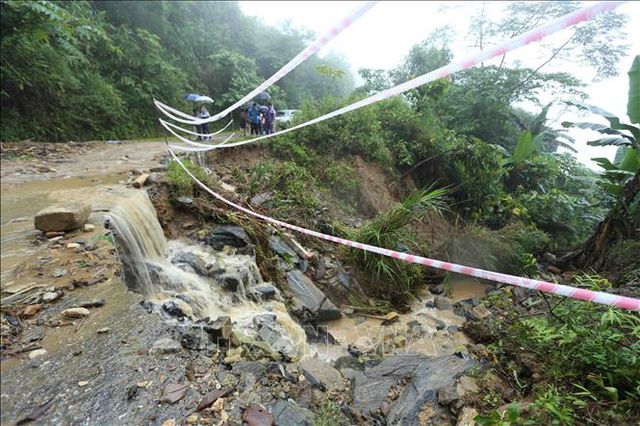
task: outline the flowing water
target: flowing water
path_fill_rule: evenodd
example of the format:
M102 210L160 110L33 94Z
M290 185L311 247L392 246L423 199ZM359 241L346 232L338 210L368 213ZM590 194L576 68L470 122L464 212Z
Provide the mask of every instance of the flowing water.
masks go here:
M107 216L108 225L112 230L123 269L125 282L130 289L144 295L146 299L160 305L168 301L180 303L181 308L193 322L205 318L215 319L221 316L230 316L234 331L240 331L250 337L257 337L253 318L265 314L275 314L279 332L288 344L296 348L293 358L301 358L312 352L306 343L306 335L301 326L290 317L283 303L279 301L254 302L247 297L248 289L264 283L252 256L223 252L216 252L204 246L178 241L166 241L154 209L145 192L141 191L117 204ZM219 272L240 277L238 289L228 290L224 288ZM194 270L194 262L209 270L218 271L218 275L204 276ZM191 264L181 261L185 259L191 259Z
M120 177L115 175L92 179L65 179L28 183L17 186L2 186L2 287L29 286L29 281L16 276L15 271L22 264L31 262L37 248L30 243L38 233L33 228L33 215L40 209L58 200L90 202L95 210L90 221L101 228L105 218L115 238L116 246L122 265L126 286L159 306L168 301L180 302L194 322L201 318L231 317L234 330L253 338L257 335L254 317L266 314L275 314L278 331L287 344L295 348L294 358L319 357L328 361L347 354L347 344L353 344L362 350L369 350L389 343L394 351L439 355L460 349L467 341L462 332L443 331L442 324L447 328L460 326L464 320L449 311L425 307L425 302L434 296L425 294L413 304L409 313L401 315L396 323L384 326L380 320L357 315L321 324L340 344L308 344L304 330L289 314L284 304L278 300L256 302L247 297L251 288L264 283L253 257L231 251L215 251L209 247L179 240L167 241L146 192L113 185ZM453 283L452 301L483 295L485 286L470 279ZM239 287L232 291L224 288L220 274L203 274L186 261L184 257L194 259L205 269L239 277ZM122 282L101 285L99 291L109 291L122 296L119 300L126 304L127 297ZM406 335L406 344L393 348L393 338L399 335ZM54 350L58 336L45 342L45 348ZM420 324L421 332L416 332L415 323ZM91 296L92 289L86 289L87 297ZM104 315L114 314L108 308Z

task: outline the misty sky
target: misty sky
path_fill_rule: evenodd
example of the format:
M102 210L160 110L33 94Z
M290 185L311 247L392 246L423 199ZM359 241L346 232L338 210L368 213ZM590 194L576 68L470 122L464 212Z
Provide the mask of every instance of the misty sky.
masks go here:
M335 39L320 52L321 57L331 53L345 57L351 65L355 77L359 68L375 68L390 69L401 63L413 45L425 39L434 29L450 24L456 31L457 37L450 47L454 54L454 60L478 50L472 46L473 41L465 37L472 13L478 5L467 2L397 2L381 2ZM626 118L626 108L628 85L627 72L631 65L634 55L640 54L640 2L629 2L617 8L618 12L626 14L630 19L625 29L629 48L626 58L619 62L620 76L593 83L594 70L581 64L562 60L552 62L541 71L566 71L578 77L588 84L584 90L590 97L589 102L604 108L617 115ZM239 2L244 13L257 17L267 24L279 27L287 20L294 27L322 33L331 27L354 8L357 2L315 2L311 1L297 2L268 1L252 2ZM578 160L594 168L589 159L593 157L606 157L613 159L615 148L597 148L586 145L586 141L598 135L587 131L571 130L571 135L577 139ZM535 68L543 62L548 52L539 45L532 44L521 48L506 57L510 64L519 61L522 65ZM562 121L589 120L607 123L594 117L580 117L557 109L549 114L557 128ZM542 40L543 45L549 47L559 46L572 33L570 28ZM499 16L504 3L489 1L487 11L492 16ZM484 64L499 63L498 59Z

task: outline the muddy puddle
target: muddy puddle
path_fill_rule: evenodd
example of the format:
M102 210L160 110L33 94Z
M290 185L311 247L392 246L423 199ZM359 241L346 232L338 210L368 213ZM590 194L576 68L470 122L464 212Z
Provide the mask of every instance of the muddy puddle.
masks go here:
M427 307L428 302L434 302L435 296L425 291L411 305L409 313L399 315L397 320L391 324L385 325L383 320L358 315L348 316L336 321L327 322L321 326L337 339L340 345L315 345L314 348L319 358L331 361L349 354L347 346L351 344L360 350L376 351L382 356L400 353L413 354L417 353L429 356L436 356L448 354L461 350L470 342L459 329L466 320L449 309L442 310L435 307ZM487 286L475 280L464 279L452 281L452 303L467 299L484 296Z
M122 179L122 175L110 175L97 177L58 179L28 182L21 184L3 184L1 190L0 230L1 246L1 265L0 284L3 289L13 287L24 287L33 283L27 282L19 282L12 276L18 266L36 253L37 249L32 240L40 233L33 227L33 217L40 210L57 202L75 201L94 199L93 206L94 211L107 207L101 203L99 194L108 192ZM102 224L98 223L99 216L94 213L90 219L90 223L96 222L96 226Z

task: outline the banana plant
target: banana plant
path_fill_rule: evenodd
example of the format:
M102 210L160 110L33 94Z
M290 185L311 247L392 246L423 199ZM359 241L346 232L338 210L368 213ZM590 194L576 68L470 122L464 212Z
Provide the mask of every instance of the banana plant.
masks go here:
M590 122L562 122L563 127L572 127L596 131L604 136L586 143L592 146L613 146L624 147L624 153L619 162L612 162L606 158L592 158L603 169L601 185L616 198L620 196L626 184L633 179L640 168L640 128L638 124L640 120L640 55L635 57L633 64L629 72L629 94L627 108L627 114L631 124L623 123L621 119L613 114L608 112L601 108L586 104L580 104L569 102L567 104L603 117L608 121L609 125Z

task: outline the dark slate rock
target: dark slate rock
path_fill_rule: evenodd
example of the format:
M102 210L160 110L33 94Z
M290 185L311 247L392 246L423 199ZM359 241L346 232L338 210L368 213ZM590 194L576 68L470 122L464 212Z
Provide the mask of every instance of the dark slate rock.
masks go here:
M335 369L341 370L347 368L355 370L360 370L360 371L364 370L364 365L355 358L351 356L342 356L335 360L334 365Z
M172 316L175 316L179 318L185 317L187 315L181 308L180 304L175 301L171 300L170 300L163 302L162 307L163 310L167 313Z
M264 283L253 287L249 291L249 297L257 301L263 301L272 300L277 297L278 292L277 288L269 283Z
M307 426L312 424L314 416L312 412L304 408L299 406L293 402L282 400L278 400L271 408L271 412L274 418L276 426Z
M458 377L473 366L472 360L464 360L452 355L447 356L429 359L421 363L416 370L411 384L405 387L403 392L393 405L387 418L389 424L413 425L418 423L418 415L423 405L429 401L435 403L437 398L436 393L438 389L455 384L456 377Z
M440 296L436 296L435 301L435 305L437 309L442 310L446 310L451 309L452 305L450 299Z
M187 349L196 350L200 350L204 349L208 346L211 341L210 336L203 328L195 327L190 330L183 333L182 334L180 341L183 347Z
M204 242L217 250L221 250L225 245L238 248L246 247L252 243L251 239L244 229L238 226L232 225L217 225L208 236L204 238Z
M191 266L196 273L203 276L207 276L211 267L205 260L190 252L183 251L175 254L171 261L175 264L179 265L182 264Z
M240 373L241 375L250 374L254 375L255 378L258 379L262 378L267 372L267 367L265 364L257 362L240 362L233 365L232 370L235 373Z
M298 315L314 321L327 321L341 318L341 313L338 309L312 281L299 270L292 270L287 273L287 278L288 288L297 301L296 305L293 310Z

